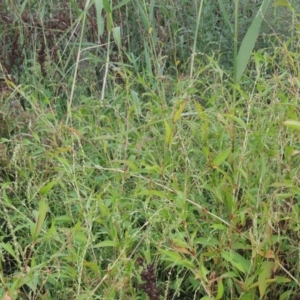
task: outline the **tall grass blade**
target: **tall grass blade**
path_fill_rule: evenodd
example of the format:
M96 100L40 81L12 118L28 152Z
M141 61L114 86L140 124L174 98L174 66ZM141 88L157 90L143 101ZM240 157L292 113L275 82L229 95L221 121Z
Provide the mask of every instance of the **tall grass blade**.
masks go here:
M227 24L228 28L230 28L231 33L233 33L234 30L231 22L230 21L228 13L227 13L223 3L223 0L218 0L219 6L221 11L226 24Z
M149 30L150 24L146 14L145 11L141 5L140 1L139 0L135 0L136 5L138 9L143 23L145 28L148 30Z
M201 0L199 9L198 14L196 27L194 41L193 47L193 51L191 59L191 63L190 76L192 79L194 67L194 60L196 52L196 45L200 42L198 41L197 41L199 26L200 28L200 23L202 11L203 5L203 0Z
M250 26L241 44L237 58L236 82L238 82L241 78L249 61L251 55L258 36L263 19L270 2L270 0L263 0L263 1L260 8Z
M101 37L104 32L104 22L102 16L102 11L104 7L103 2L103 0L95 0L95 4L97 17L97 23L98 39Z

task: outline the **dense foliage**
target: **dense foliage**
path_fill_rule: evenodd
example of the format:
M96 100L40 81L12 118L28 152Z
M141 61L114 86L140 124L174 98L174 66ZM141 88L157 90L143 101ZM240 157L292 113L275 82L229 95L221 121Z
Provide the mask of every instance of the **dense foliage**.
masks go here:
M0 0L0 234L0 299L241 299L299 299L299 230L300 226L299 153L299 78L300 34L299 3L290 1L171 0L19 1Z

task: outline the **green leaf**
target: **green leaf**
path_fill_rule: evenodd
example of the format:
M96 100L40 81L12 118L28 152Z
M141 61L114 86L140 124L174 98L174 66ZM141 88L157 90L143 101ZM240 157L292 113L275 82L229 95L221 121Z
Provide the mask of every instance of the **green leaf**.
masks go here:
M56 181L52 181L50 182L41 188L39 192L41 195L45 195L49 193L49 192L56 183Z
M214 238L210 237L212 238L199 237L201 238L195 239L195 243L198 244L202 245L203 246L215 246L219 244L219 243L218 239Z
M103 241L99 243L92 247L95 248L110 247L117 247L117 243L115 241L105 240L107 241Z
M216 298L215 299L217 300L222 299L224 292L224 286L221 278L218 282L218 286Z
M228 227L223 224L214 224L210 226L211 228L221 230L226 230L227 228Z
M71 217L67 215L62 215L64 216L59 216L55 217L54 222L55 220L55 223L59 224L67 222L66 223L72 222L72 218Z
M104 31L104 24L102 15L102 11L104 7L103 4L103 0L95 0L96 14L97 18L97 22L98 38L103 35Z
M87 243L88 239L86 235L83 231L77 231L74 236L74 240L80 243L85 244Z
M11 245L12 244L6 243L0 243L0 247L4 249L5 250L17 260L18 258L13 249Z
M48 210L48 204L44 201L46 200L41 200L39 203L39 210L37 219L35 224L33 233L32 237L33 241L37 241L36 240L40 232L44 222L46 215L46 214Z
M236 81L238 82L241 78L244 72L249 61L251 55L258 36L263 19L270 2L270 0L263 0L262 4L261 5L246 34L241 44L237 58L237 66Z
M121 49L122 45L121 32L119 25L118 27L115 27L112 29L113 35L115 42L119 49Z
M97 263L88 261L84 261L83 265L92 270L97 274L100 275L100 269Z
M288 121L283 122L283 126L284 125L291 128L295 129L300 130L300 122L298 121L290 120L286 120Z
M166 195L162 192L155 190L144 190L140 192L135 195L152 195L157 196L162 198L166 198Z
M135 163L129 160L115 160L112 162L117 162L127 165L131 170L135 172L139 170L138 169L136 165L134 164Z
M142 20L144 26L147 31L149 30L150 26L150 24L145 12L145 11L141 5L142 1L138 0L135 0L136 7L137 7Z
M217 167L221 165L227 158L231 152L231 148L229 148L227 149L221 153L213 160L212 165L213 167Z
M250 266L250 262L237 253L233 251L229 252L223 252L222 251L221 256L233 266L241 272L245 274L249 271Z
M247 126L245 122L241 119L234 115L230 114L224 114L224 116L235 121L236 122L246 131L247 130Z
M166 134L165 139L168 146L169 148L172 142L172 131L170 126L167 121L164 121L165 128Z
M194 264L186 259L185 259L179 254L175 252L166 250L168 251L162 251L167 257L162 258L167 261L170 261L177 265L186 267L187 269L194 270L195 268Z
M218 0L219 6L221 11L226 24L227 24L228 28L229 28L231 33L233 32L233 27L231 22L230 21L229 16L226 11L225 7L223 3L223 0Z
M113 27L113 22L112 13L107 13L106 19L107 29L108 32L112 32L111 31Z
M47 239L53 236L57 236L57 230L56 232L55 221L54 223L53 221L51 226L45 235L44 238Z
M72 7L76 13L78 17L79 17L82 11L81 10L74 1L75 0L70 0L70 3ZM98 0L94 0L96 1Z
M207 275L208 274L210 273L208 269L205 267L204 262L203 255L200 256L199 266L198 273L199 271L200 278L206 282L208 282Z
M130 2L132 0L123 0L115 6L114 5L113 10L119 9L120 8Z
M103 0L103 5L107 13L111 13L112 12L110 4L108 0Z
M260 271L261 271L258 277L258 283L260 295L260 299L262 299L264 297L268 284L267 279L269 279L271 277L272 273L271 271L274 266L275 263L272 261L264 261L261 266Z
M284 300L291 299L292 290L287 290L289 291L286 291L282 293L281 294L279 300Z
M2 185L2 196L6 203L6 204L11 205L12 205L11 199L9 197L6 192L6 188L5 190Z
M138 93L136 91L132 90L131 91L131 97L133 104L134 109L138 119L141 114L141 101L138 96Z
M161 252L170 258L167 260L170 260L174 262L175 264L178 260L182 260L183 259L181 255L179 253L167 250Z
M243 268L245 273L249 272L249 270L251 265L250 261L246 259L241 255L236 252L232 251L231 250L231 254L235 262L236 262L242 265Z
M278 276L275 278L277 283L286 283L291 282L291 279L289 278L284 277L280 276Z

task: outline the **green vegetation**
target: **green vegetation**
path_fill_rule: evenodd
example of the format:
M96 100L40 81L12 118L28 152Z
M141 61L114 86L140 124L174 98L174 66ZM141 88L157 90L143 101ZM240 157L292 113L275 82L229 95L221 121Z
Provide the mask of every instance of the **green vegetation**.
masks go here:
M300 257L300 187L299 90L300 26L298 1L163 0L28 1L2 1L0 5L0 95L0 263L0 299L150 299L215 299L299 299Z

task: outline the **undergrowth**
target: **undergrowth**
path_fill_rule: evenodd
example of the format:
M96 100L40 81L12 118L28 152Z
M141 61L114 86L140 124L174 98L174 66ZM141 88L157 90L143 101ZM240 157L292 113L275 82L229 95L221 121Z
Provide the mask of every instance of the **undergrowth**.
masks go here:
M159 2L123 1L110 10L106 0L102 11L92 2L51 3L43 8L43 2L9 4L0 0L1 12L1 100L5 105L17 100L22 102L21 112L26 112L26 120L19 124L9 104L0 108L4 121L8 120L6 134L1 136L1 143L6 146L9 163L2 165L0 177L1 299L280 299L299 299L299 238L300 221L299 132L284 125L287 120L296 121L299 117L299 24L292 8L276 7L292 14L294 24L291 35L283 40L275 31L265 47L254 50L241 81L233 83L232 64L224 65L225 50L198 51L189 53L193 43L184 39L196 37L183 27L184 18L173 21L183 4L172 1ZM139 40L131 32L131 27L137 23ZM241 7L253 16L256 7ZM186 6L187 11L195 13L194 3ZM137 8L131 16L133 2ZM204 8L214 11L218 6ZM233 87L237 96L233 102ZM200 32L209 28L202 25ZM175 10L167 10L172 4Z

